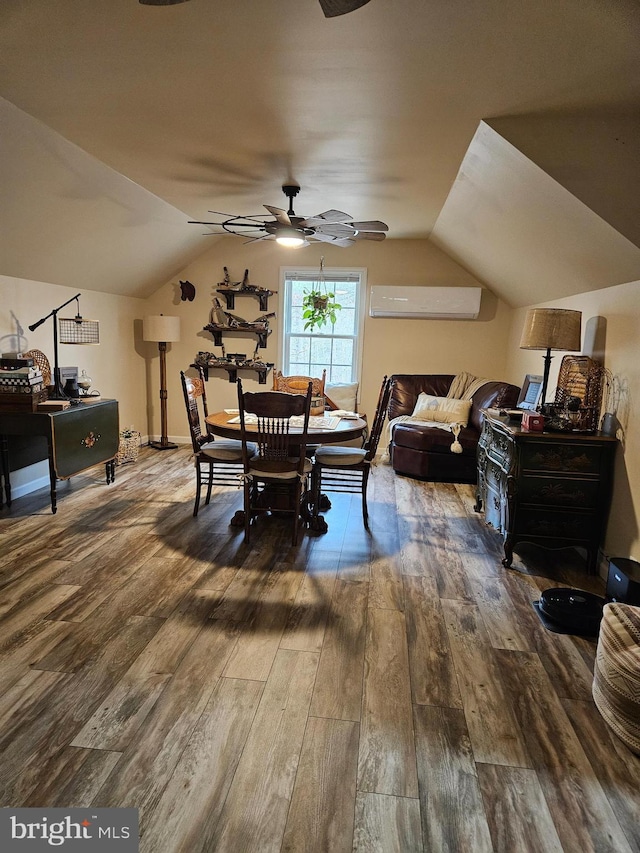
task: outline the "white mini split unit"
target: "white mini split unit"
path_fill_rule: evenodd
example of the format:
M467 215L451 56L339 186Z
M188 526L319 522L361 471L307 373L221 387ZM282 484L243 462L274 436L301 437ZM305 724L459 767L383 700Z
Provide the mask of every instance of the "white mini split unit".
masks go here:
M370 317L449 319L477 319L480 308L482 287L475 287L371 286Z

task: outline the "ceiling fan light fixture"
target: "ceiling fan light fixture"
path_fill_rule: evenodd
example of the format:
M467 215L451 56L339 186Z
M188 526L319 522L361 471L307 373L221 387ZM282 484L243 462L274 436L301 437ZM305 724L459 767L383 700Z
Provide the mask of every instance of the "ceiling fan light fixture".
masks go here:
M282 246L291 248L300 247L306 240L300 235L299 231L291 227L283 227L278 230L276 238L277 243Z

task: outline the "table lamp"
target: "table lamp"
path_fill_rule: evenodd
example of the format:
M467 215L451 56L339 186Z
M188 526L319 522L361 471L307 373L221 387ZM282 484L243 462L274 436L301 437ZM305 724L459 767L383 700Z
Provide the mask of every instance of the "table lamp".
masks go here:
M52 316L53 323L54 369L52 378L53 384L53 392L49 395L50 399L59 400L67 399L67 395L62 386L59 362L58 343L65 344L99 344L99 321L85 319L80 315L79 298L81 294L79 293L33 324L28 327L32 332ZM77 304L77 312L75 318L58 318L59 311L75 300Z
M166 356L167 342L176 342L180 340L180 317L166 316L161 314L148 316L143 319L143 341L157 342L160 355L160 398L161 420L161 434L160 441L150 441L148 445L158 450L175 449L179 446L168 441L167 432L167 399L166 376Z
M544 406L547 390L551 358L551 350L570 352L580 351L581 345L581 312L576 310L549 308L534 308L527 311L520 345L520 349L539 350L546 351L544 358L544 369L542 390L539 405L539 410Z

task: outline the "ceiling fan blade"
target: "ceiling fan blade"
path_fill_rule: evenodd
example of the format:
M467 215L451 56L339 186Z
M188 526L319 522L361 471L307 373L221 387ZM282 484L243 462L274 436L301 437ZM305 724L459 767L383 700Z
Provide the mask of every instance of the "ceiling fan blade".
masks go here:
M168 5L175 5L180 3L187 2L187 0L139 0L139 3L143 5L161 6Z
M341 223L350 221L353 217L349 214L333 209L309 218L300 223L304 227L308 226L311 227L324 223Z
M291 226L292 224L290 218L288 214L285 210L268 205L263 205L276 219L280 224Z
M325 234L319 231L315 231L311 236L310 234L309 239L327 243L335 243L338 238Z
M356 231L351 239L360 240L366 240L381 241L386 238L386 234L383 232L373 232L375 231L366 232Z
M319 0L323 12L326 17L333 17L343 15L353 11L365 5L370 0Z
M348 225L338 223L334 224L328 224L317 226L314 228L316 234L321 233L336 238L347 238L353 236L355 233L355 229Z
M386 223L379 221L367 221L355 222L349 222L351 226L359 231L372 231L376 232L381 231L387 232L388 230Z

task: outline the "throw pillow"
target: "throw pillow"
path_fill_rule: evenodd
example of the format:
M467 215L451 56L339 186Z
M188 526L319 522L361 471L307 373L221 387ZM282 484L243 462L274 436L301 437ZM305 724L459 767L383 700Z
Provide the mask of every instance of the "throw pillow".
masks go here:
M325 387L325 395L340 409L355 412L357 403L358 383L343 383L327 384Z
M419 396L411 417L439 423L458 423L466 428L472 404L472 400L461 400L445 397L434 397L423 392Z

